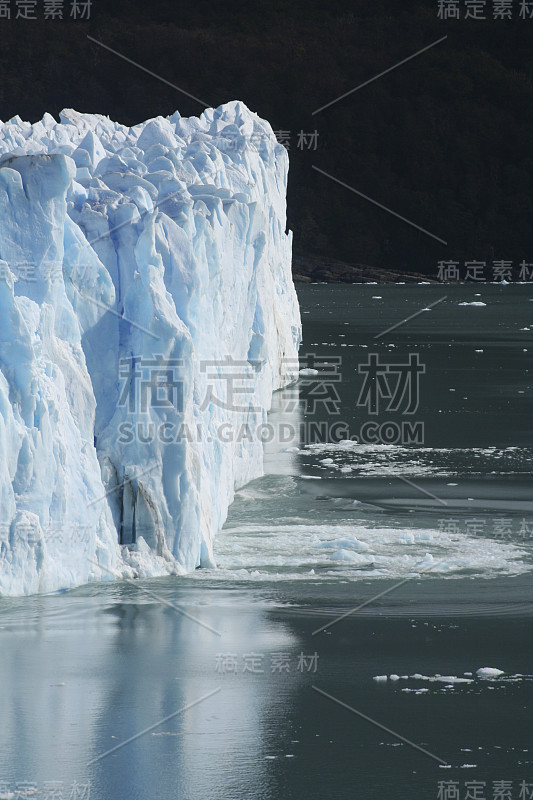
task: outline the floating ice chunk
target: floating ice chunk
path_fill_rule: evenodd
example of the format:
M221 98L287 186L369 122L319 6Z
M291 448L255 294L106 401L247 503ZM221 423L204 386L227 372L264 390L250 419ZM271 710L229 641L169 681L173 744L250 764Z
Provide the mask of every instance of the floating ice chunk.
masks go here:
M317 547L324 549L330 549L341 548L350 549L361 552L365 552L369 550L369 546L366 542L362 542L355 538L345 538L343 539L338 539L318 544Z
M474 681L471 679L463 678L455 676L437 674L433 676L429 676L423 675L419 673L416 673L410 676L413 680L420 680L430 682L438 682L452 685L464 683L469 684Z
M415 542L415 537L413 533L409 532L406 532L401 534L398 538L398 543L401 544L414 544Z
M336 561L350 563L356 563L369 564L368 559L361 556L351 550L341 548L331 555L331 560Z
M483 667L476 670L476 676L484 678L495 678L500 676L504 674L504 671L497 668Z

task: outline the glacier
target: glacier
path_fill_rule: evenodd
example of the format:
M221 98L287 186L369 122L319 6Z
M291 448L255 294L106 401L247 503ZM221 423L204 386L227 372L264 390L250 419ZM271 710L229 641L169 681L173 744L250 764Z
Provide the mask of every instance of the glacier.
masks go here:
M258 432L266 422L274 392L297 379L301 321L291 273L292 233L286 230L287 151L277 141L270 124L236 100L187 119L176 113L127 127L100 115L63 110L58 123L49 113L33 125L16 117L0 125L0 546L0 596L57 591L95 581L185 573L199 567L214 567L213 540L224 521L236 489L263 473L263 443Z

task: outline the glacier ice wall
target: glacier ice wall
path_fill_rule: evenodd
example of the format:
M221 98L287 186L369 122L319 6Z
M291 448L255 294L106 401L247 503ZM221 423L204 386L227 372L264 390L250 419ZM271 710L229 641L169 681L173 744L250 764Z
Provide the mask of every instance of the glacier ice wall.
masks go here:
M268 124L240 102L231 102L192 118L159 117L129 128L101 116L63 110L59 123L49 114L33 125L15 117L0 128L0 594L21 594L56 590L116 576L146 576L176 573L213 565L213 538L224 522L235 488L262 474L263 448L260 433L274 391L297 378L297 353L301 335L299 309L291 275L291 234L286 232L287 155Z

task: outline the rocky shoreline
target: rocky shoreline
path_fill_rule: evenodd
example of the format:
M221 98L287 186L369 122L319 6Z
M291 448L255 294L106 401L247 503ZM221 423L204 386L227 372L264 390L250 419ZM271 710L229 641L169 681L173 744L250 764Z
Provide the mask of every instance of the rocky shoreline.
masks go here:
M329 282L364 283L370 282L387 283L394 283L403 282L407 283L424 281L432 283L440 282L421 273L387 269L363 264L352 264L331 258L299 253L294 253L292 261L293 280L298 283Z

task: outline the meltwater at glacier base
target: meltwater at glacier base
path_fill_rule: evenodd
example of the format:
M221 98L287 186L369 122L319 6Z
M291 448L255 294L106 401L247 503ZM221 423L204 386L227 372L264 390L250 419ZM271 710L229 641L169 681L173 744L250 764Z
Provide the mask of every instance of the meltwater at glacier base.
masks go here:
M177 113L128 127L99 115L63 110L58 123L49 113L34 125L15 117L0 127L0 596L56 591L94 581L184 573L214 563L213 538L224 522L236 488L262 474L263 446L260 437L218 436L221 426L258 428L265 423L273 392L296 379L301 331L299 308L291 274L291 233L286 231L287 151L276 139L270 125L236 101L187 119Z

